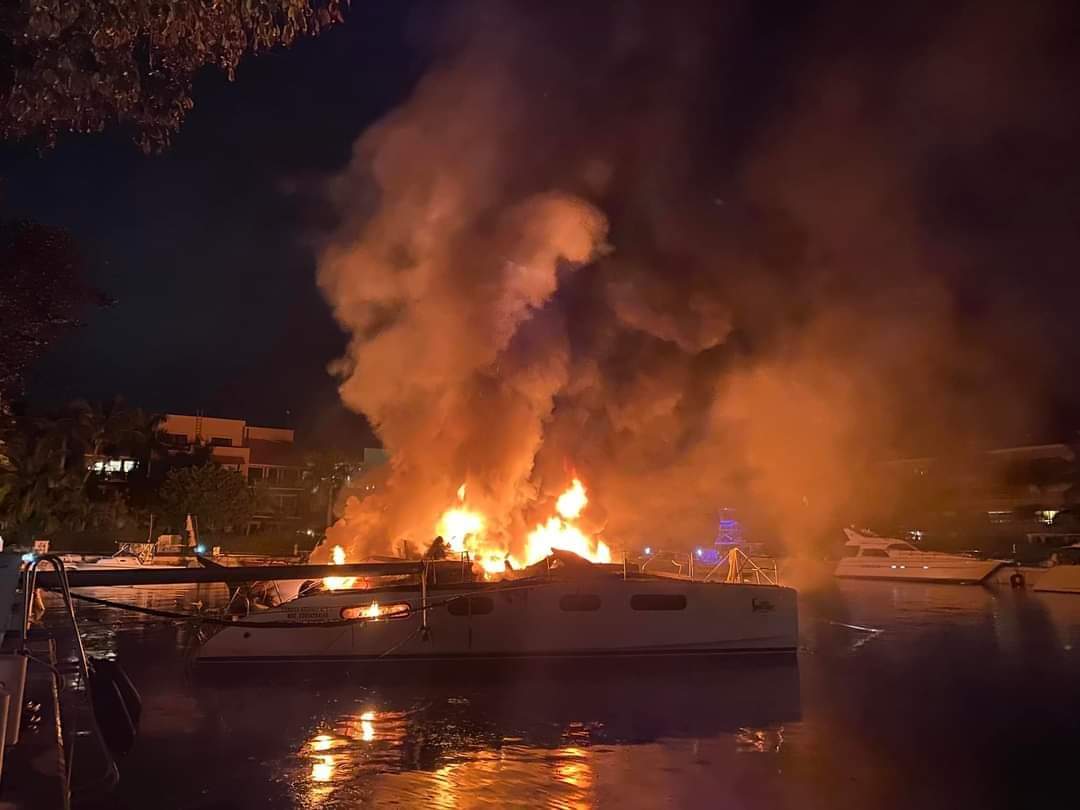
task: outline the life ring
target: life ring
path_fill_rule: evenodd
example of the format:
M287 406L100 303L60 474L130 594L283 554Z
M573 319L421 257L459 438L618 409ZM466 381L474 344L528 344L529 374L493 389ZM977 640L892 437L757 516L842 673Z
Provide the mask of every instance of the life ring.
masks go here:
M1009 578L1009 583L1012 588L1025 588L1025 580L1024 575L1018 571L1012 574Z

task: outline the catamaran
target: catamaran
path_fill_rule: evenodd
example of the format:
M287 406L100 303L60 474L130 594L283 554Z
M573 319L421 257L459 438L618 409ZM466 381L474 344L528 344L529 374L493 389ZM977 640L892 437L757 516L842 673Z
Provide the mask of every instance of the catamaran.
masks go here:
M449 561L411 564L416 573L356 580L332 591L318 582L300 590L299 595L275 606L252 611L234 626L225 626L203 643L196 655L200 663L339 661L424 661L722 655L739 654L793 654L797 647L798 628L795 590L778 585L708 582L681 577L646 574L623 565L595 564L567 551L555 551L541 562L496 581L485 581L464 565Z

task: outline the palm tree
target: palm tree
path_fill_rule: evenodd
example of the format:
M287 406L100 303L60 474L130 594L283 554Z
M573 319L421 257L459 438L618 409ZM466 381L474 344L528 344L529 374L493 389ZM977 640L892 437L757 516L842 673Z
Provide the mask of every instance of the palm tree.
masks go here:
M84 479L90 475L88 457L132 456L149 465L152 458L159 458L165 453L161 439L161 425L165 416L129 407L121 396L108 401L92 403L82 400L73 401L60 411L41 421L40 426L48 435L47 440L60 456L62 469L72 466L83 471Z
M66 471L70 465L80 469L84 460L87 446L92 440L95 428L92 409L85 401L77 400L55 413L35 420L33 427L34 432L41 434L41 440L49 452L55 453L61 472Z
M151 459L165 454L160 440L162 416L127 406L118 396L110 401L92 404L78 399L57 412L41 418L15 417L7 420L0 442L4 449L0 464L0 521L21 532L49 532L61 527L84 529L89 522L99 522L119 513L115 493L91 486L91 458L122 454L135 457L145 464L144 473L148 473Z
M28 534L51 531L77 519L87 510L81 472L66 465L66 457L59 452L52 435L39 430L40 426L32 420L16 420L3 433L4 454L0 467L0 521L17 532Z

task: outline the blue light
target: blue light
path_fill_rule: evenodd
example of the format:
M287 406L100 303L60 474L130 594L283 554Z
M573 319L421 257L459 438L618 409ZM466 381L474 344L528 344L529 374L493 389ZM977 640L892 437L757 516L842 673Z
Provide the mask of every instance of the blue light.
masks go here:
M36 555L32 552L27 552L20 557L23 562L30 563L36 559Z
M195 549L196 553L201 554L202 554L206 552L206 547L202 544L198 544Z

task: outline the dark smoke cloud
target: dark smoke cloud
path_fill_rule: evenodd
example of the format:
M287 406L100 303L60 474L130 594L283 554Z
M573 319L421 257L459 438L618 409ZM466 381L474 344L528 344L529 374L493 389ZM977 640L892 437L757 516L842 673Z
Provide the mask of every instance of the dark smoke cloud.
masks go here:
M319 284L353 341L339 368L344 402L367 415L395 459L392 477L382 494L351 505L330 538L362 552L387 549L401 536L425 543L461 481L468 481L471 501L513 543L576 471L594 493L588 516L615 548L662 541L685 546L711 538L720 506L735 506L796 547L852 515L869 462L917 447L1008 433L1029 424L1051 372L1029 302L1010 293L1016 276L1002 266L996 230L963 219L994 185L995 143L1064 147L1042 134L1051 123L1076 129L1075 114L1054 111L1069 89L1056 78L1067 47L1059 32L1067 6L930 5L886 10L833 4L792 17L754 3L638 3L569 6L519 3L472 3L440 23L442 56L406 102L359 138L352 163L332 187L343 221L320 259ZM1063 224L1049 234L1059 243L1076 239ZM1018 192L1029 181L1004 170ZM1048 236L1042 219L1024 227Z

